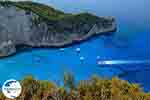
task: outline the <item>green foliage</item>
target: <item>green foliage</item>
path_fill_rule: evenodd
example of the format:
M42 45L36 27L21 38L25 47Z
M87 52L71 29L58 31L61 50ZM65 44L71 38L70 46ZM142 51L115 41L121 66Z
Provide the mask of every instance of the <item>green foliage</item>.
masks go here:
M52 21L53 20L58 20L63 17L64 17L65 14L62 12L51 7L41 4L33 2L25 1L27 2L19 2L15 3L15 7L16 6L20 8L27 10L25 11L30 11L35 13L41 17L42 18L46 20Z
M27 11L27 12L31 12L35 13L44 19L49 20L57 20L62 17L64 17L65 14L64 13L49 6L43 4L37 3L30 1L22 1L18 2L6 1L0 1L0 4L6 7L6 6L10 6L13 5L21 9L23 9Z
M69 13L65 13L59 10L54 9L54 8L43 4L37 3L30 1L15 2L9 1L0 1L0 4L4 6L8 6L13 5L21 9L23 9L27 11L28 12L32 12L38 15L41 19L46 21L49 22L47 21L52 21L57 22L55 23L62 21L60 22L68 23L76 25L77 24L81 24L90 23L88 24L92 23L96 23L99 18L99 17L96 16L88 13L74 14Z
M102 21L106 21L102 18L100 18L94 15L87 13L73 14L69 13L65 13L59 10L55 9L52 7L42 4L30 1L15 2L9 1L0 1L0 5L7 7L12 5L17 7L17 11L18 9L22 9L24 10L28 13L30 13L32 12L39 16L34 18L33 21L35 25L40 23L44 21L48 24L50 24L49 31L56 33L62 33L66 31L64 30L68 30L79 29L84 25L86 24L90 26L90 27L97 23L97 22L101 20Z
M67 72L65 73L64 74L64 85L65 87L70 89L73 90L75 86L74 84L75 82L74 81L74 77L71 73Z
M28 12L32 12L38 15L43 19L47 20L48 21L57 21L70 19L67 21L74 21L74 17L75 18L79 21L84 21L86 19L90 21L89 19L94 20L95 20L96 16L86 13L79 14L75 15L73 15L69 13L65 13L59 10L57 10L52 7L42 4L34 2L28 1L15 2L9 1L0 1L0 4L6 7L7 6L13 5L21 9L23 9L27 11ZM85 19L83 18L81 17L85 17Z

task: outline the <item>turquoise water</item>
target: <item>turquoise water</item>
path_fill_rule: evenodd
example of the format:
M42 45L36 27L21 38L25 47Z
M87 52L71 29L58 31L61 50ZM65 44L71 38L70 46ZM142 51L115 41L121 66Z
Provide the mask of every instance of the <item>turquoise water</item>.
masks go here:
M139 33L134 36L134 39L128 40L121 39L121 40L117 38L117 33L111 36L102 36L96 37L90 40L80 44L72 46L73 47L64 48L64 52L58 49L36 49L30 50L23 52L11 57L3 59L0 60L0 64L1 76L0 78L1 82L2 82L7 79L13 78L18 79L20 79L26 75L30 74L34 76L39 79L51 80L60 85L63 80L63 75L65 71L67 71L71 72L75 75L76 79L76 80L87 79L93 75L94 74L98 75L101 77L107 77L109 78L113 76L122 75L121 79L122 78L129 80L131 82L137 82L144 86L146 90L149 88L150 80L146 77L150 72L150 68L149 64L137 64L113 65L101 66L97 65L97 61L96 57L99 56L101 60L146 60L150 59L150 46L145 44L145 41L150 42L150 40L145 38L147 38L148 33ZM80 47L82 52L78 53L76 52L76 48L77 48ZM85 59L86 60L82 61L79 60L82 55ZM144 40L140 38L144 36Z
M63 75L66 70L73 73L77 81L83 79L87 79L93 75L93 74L97 74L101 77L106 77L110 78L113 76L118 76L131 82L139 83L144 87L145 91L150 91L150 81L147 77L150 73L150 64L146 63L139 64L107 65L103 66L97 65L97 56L100 56L100 60L133 60L131 61L138 60L150 60L150 40L149 36L150 32L149 27L150 21L147 14L142 12L148 8L145 4L139 4L140 10L136 11L135 6L129 5L130 10L124 9L126 8L117 9L116 4L108 9L104 11L99 5L97 4L101 2L96 3L96 0L93 3L89 2L76 2L74 3L70 2L66 2L66 0L63 2L49 1L49 2L45 0L46 3L55 6L59 9L63 9L65 11L70 12L74 12L89 11L94 13L98 15L106 15L115 16L117 21L118 28L117 32L115 32L109 36L101 36L95 37L85 42L66 48L65 47L63 52L59 49L54 49L50 48L44 49L38 48L40 49L34 49L25 51L14 56L3 59L0 59L0 69L1 71L0 84L3 84L4 81L11 78L17 79L21 79L25 76L30 74L39 79L51 80L61 85L63 80ZM77 54L76 49L77 47L81 48L81 52ZM86 59L81 62L80 57L84 57ZM76 0L79 1L81 0ZM101 7L104 8L106 7Z

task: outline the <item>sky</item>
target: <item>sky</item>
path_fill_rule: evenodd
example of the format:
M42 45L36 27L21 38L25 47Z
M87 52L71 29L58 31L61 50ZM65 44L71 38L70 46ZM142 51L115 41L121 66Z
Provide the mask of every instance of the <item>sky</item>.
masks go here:
M149 28L150 22L150 15L149 11L150 7L150 0L33 0L35 1L47 4L48 5L52 6L58 9L62 10L66 12L71 12L75 13L80 12L90 12L100 16L113 16L117 18L115 19L121 20L128 21L132 22L130 23L136 26L135 27L140 30L140 29L142 30L144 26L144 29L150 30Z
M145 20L150 19L149 8L150 10L150 0L33 0L36 1L41 2L55 7L59 9L66 10L64 11L71 12L75 12L86 11L98 14L98 15L102 15L119 16L121 17L128 16L133 19L136 17L137 18L143 18Z
M72 12L87 11L99 14L100 15L125 15L125 14L131 17L142 17L144 16L145 18L148 17L150 18L150 14L148 14L150 7L150 0L27 0L30 1L34 1L44 3L48 5L50 5L56 7L56 8L64 10L68 12ZM11 0L14 1L26 1L24 0Z

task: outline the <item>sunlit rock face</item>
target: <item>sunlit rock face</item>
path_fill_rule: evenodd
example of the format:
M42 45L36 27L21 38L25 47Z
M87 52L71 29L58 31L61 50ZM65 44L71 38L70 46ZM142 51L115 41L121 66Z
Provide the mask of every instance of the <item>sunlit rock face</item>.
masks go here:
M87 23L81 21L81 22L74 24L71 23L73 22L67 22L63 20L52 22L54 21L47 21L49 22L41 21L35 24L35 18L39 18L39 16L32 12L26 11L22 9L20 9L14 6L4 7L5 6L0 6L0 57L7 56L8 56L15 53L16 51L16 46L27 45L25 46L38 47L44 46L49 47L58 47L67 46L67 45L82 41L94 35L99 34L106 32L111 32L116 30L116 26L115 19L112 17L97 17L96 22L91 23L89 24L87 19ZM62 29L64 30L56 30L56 28ZM86 16L91 16L87 14Z

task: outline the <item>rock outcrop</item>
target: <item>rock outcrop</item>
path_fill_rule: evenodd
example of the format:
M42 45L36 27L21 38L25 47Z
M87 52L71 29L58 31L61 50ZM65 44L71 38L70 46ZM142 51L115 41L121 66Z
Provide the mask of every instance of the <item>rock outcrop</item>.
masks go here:
M20 8L17 7L13 5L9 6L0 5L0 57L8 56L15 53L18 45L20 46L23 45L34 47L61 47L65 46L85 40L95 35L104 33L111 32L116 30L116 26L115 19L112 17L99 17L86 13L73 15L70 17L71 14L66 17L63 18L58 20L47 20L49 21L42 20L38 20L42 18L39 15L34 12Z

